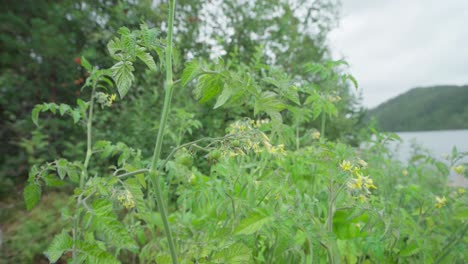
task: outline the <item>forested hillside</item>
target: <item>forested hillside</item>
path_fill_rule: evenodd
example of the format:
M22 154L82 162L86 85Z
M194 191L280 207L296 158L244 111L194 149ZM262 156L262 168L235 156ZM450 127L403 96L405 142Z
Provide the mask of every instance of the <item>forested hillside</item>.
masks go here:
M375 118L382 130L395 132L398 131L418 131L435 130L464 129L468 128L468 85L462 86L444 85L446 86L437 86L421 88L415 88L384 103L369 111L369 116Z

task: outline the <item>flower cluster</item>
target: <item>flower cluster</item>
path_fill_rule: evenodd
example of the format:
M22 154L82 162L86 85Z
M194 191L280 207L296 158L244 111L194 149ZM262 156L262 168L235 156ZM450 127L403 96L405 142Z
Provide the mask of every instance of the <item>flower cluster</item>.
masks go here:
M110 95L102 92L98 92L95 94L96 102L102 106L103 108L104 106L108 107L112 106L113 103L116 99L116 94L114 94Z
M319 131L315 130L316 131L312 132L312 139L317 140L319 139L321 134L320 133Z
M126 190L119 194L117 198L118 200L125 208L130 209L135 207L135 203L134 198L131 192L127 190Z
M223 151L223 156L233 157L241 155L245 155L246 153L251 152L258 153L267 152L271 154L280 154L285 155L286 153L284 145L282 144L275 146L270 143L270 140L266 134L258 129L256 129L264 124L270 123L268 119L254 121L249 119L241 121L237 121L230 125L228 129L228 133L232 135L236 135L236 138L229 143L231 143L229 147Z
M370 178L370 176L364 176L364 172L363 172L368 165L364 160L358 158L356 166L351 163L351 161L345 160L342 161L339 166L345 172L349 172L353 177L347 182L347 186L351 193L357 196L360 201L362 202L366 201L368 197L371 193L371 190L378 189L374 184L373 179Z
M444 206L446 204L447 200L444 195L442 198L438 196L436 196L435 199L436 201L435 206L436 208L440 208Z

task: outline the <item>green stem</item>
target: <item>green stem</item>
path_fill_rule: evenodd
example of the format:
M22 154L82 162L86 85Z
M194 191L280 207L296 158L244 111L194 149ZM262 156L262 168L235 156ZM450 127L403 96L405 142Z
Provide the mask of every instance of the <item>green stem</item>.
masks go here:
M175 0L170 1L167 41L166 46L166 77L165 90L166 90L163 109L156 141L149 171L149 177L153 185L154 192L161 216L168 241L171 254L172 262L174 264L178 263L176 251L174 242L169 224L164 201L163 200L160 183L160 173L158 173L157 163L160 158L162 144L164 133L172 98L173 91L172 68L172 44L173 26L175 6Z
M326 114L324 113L322 113L321 124L321 137L324 138L325 138L325 132L326 118Z
M92 90L90 99L90 103L87 120L86 119L87 129L87 147L85 159L83 169L80 178L80 183L79 187L82 189L88 176L88 172L87 170L92 154L92 125L93 115L94 101L96 84L94 84ZM72 232L73 236L72 259L76 260L76 243L78 234L79 216L75 215L73 218L73 228ZM81 197L79 197L77 201L77 207L79 207L81 202Z
M93 85L92 91L91 94L89 110L87 120L87 147L86 156L85 158L83 170L80 179L80 188L83 188L84 186L85 181L88 175L87 169L92 155L92 127L93 115L94 101L95 91L96 85Z

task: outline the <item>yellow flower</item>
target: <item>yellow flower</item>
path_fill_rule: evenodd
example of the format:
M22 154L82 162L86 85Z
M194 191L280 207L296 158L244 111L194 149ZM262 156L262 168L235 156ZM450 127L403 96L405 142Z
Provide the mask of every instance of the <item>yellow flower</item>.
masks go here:
M445 205L447 201L444 195L441 199L439 196L437 196L435 197L436 201L436 205L435 203L436 208L440 208L444 206Z
M465 189L463 188L459 188L458 191L459 194L464 194L465 193Z
M458 165L460 166L453 167L453 169L456 173L462 175L460 174L464 174L465 170L465 167L462 165Z
M408 169L407 171L406 169L402 171L402 173L405 177L406 176L409 174Z
M377 187L373 184L373 180L368 177L364 177L365 179L365 181L364 186L368 189L377 189Z
M352 167L351 162L346 160L343 160L340 164L341 169L344 171L351 171Z

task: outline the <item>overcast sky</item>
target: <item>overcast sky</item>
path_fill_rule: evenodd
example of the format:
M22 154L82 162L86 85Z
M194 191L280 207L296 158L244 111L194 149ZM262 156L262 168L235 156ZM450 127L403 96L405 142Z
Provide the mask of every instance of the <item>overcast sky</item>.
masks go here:
M342 0L343 8L339 27L331 32L329 39L335 58L345 58L351 65L350 71L358 80L363 97L363 104L367 107L373 107L395 96L415 87L428 86L442 84L455 84L459 85L468 84L468 0Z

